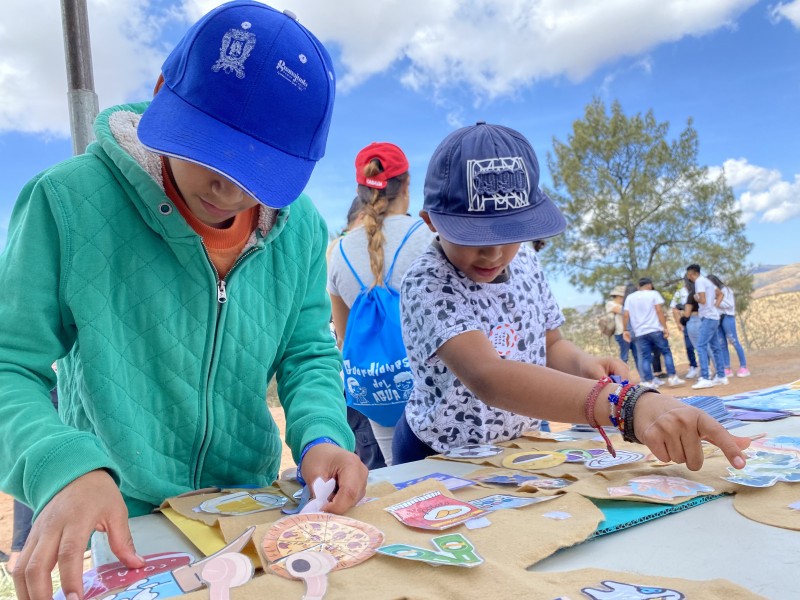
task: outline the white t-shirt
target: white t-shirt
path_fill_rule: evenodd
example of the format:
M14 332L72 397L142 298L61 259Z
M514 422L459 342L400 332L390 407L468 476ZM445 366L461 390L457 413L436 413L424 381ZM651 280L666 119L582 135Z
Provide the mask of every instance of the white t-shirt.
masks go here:
M734 294L731 288L727 286L723 286L721 290L723 294L723 299L718 309L721 314L728 315L732 316L735 315L735 299Z
M655 290L639 290L630 294L625 300L623 310L629 312L629 321L634 337L643 336L650 333L663 330L656 311L661 310L660 306L664 304L664 300L661 294Z
M704 318L716 320L720 320L720 313L715 304L716 300L716 286L706 277L700 275L695 281L695 294L705 293L705 303L699 303L698 311L700 318Z
M447 341L467 331L481 331L490 339L500 356L506 359L541 365L546 365L546 332L557 328L565 321L539 266L535 252L523 244L506 271L508 275L505 280L484 284L474 282L450 264L438 243L434 243L409 267L401 287L401 314L404 339L414 380L414 389L404 411L410 427L420 439L438 452L471 443L490 443L511 440L526 431L538 429L539 420L489 406L477 398L446 366L437 355L437 350Z
M327 289L329 293L341 297L347 306L351 307L360 291L359 285L342 256L337 241L331 249L328 270ZM365 230L363 226L354 229L342 238L344 252L363 283L368 287L375 281L371 270ZM435 236L424 223L408 239L399 254L389 285L399 290L404 275L409 266L425 249ZM401 241L409 229L420 218L404 215L390 215L383 220L383 232L385 237L384 254L384 276L387 271Z
M676 308L679 306L683 307L688 299L688 291L684 285L680 289L675 292L669 305L670 309Z

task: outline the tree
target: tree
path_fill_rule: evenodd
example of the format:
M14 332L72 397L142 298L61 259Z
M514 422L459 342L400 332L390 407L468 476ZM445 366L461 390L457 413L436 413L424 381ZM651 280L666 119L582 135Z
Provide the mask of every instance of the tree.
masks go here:
M566 144L554 139L554 152L547 157L555 188L546 191L561 209L569 223L565 233L554 240L549 249L549 264L569 277L569 281L581 290L596 290L604 297L616 285L648 276L661 288L673 289L685 274L686 265L700 263L704 274L715 273L735 290L738 308L744 309L752 291L752 277L744 262L753 245L744 236L744 226L731 189L726 183L724 173L714 178L707 167L698 165L698 136L690 118L676 140L668 140L669 123L658 123L652 111L627 118L618 102L613 103L609 115L602 100L596 99L586 107L584 119L575 121Z

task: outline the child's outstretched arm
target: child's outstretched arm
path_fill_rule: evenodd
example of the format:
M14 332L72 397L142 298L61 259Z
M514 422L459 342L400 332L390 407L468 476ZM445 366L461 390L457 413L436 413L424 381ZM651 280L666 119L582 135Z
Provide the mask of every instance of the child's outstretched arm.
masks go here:
M480 400L489 405L532 417L563 422L585 422L587 398L597 382L595 377L605 374L598 372L585 376L574 375L543 366L502 359L483 332L473 330L458 335L445 342L437 351L438 356L447 366ZM686 464L692 471L702 467L703 457L700 441L705 439L719 447L734 467L741 468L745 460L741 451L749 445L749 439L734 437L709 415L674 398L653 393L644 393L636 405L633 415L634 430L638 439L649 447L658 458ZM601 426L611 424L608 397L616 388L615 384L606 384L601 390L593 408L596 423Z
M615 357L607 356L598 357L585 352L570 341L563 338L559 329L548 330L546 334L547 356L547 366L558 371L596 380L606 375L617 375L626 380L629 376L630 372L626 363Z

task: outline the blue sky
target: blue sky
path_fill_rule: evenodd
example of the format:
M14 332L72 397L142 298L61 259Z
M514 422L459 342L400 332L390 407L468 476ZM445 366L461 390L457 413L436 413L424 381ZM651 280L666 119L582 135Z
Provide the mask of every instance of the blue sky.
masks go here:
M543 185L552 185L545 160L555 138L563 142L593 97L619 101L628 115L653 109L657 120L670 122L675 137L691 117L700 136L700 163L724 172L742 208L748 237L756 245L749 258L753 264L785 264L800 261L800 35L800 0L770 3L742 0L388 0L287 0L271 5L292 10L332 50L340 83L326 157L318 164L307 189L332 229L340 229L355 189L353 159L360 148L373 141L392 141L404 149L410 160L413 211L420 209L426 163L437 144L453 129L480 120L511 126L528 136L541 160ZM52 0L5 0L0 38L0 248L4 243L11 209L21 187L32 175L71 154L61 22ZM188 25L218 2L200 1L88 0L95 83L101 107L148 98L165 55ZM583 294L551 276L551 282L562 307L599 302L597 295Z

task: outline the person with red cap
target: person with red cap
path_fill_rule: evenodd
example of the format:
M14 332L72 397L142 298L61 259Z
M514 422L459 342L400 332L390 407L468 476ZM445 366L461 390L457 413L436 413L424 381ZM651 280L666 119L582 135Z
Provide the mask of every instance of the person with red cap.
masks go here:
M192 26L162 64L163 82L151 102L110 107L95 122L96 141L84 153L45 170L23 188L11 217L7 245L0 259L0 279L6 287L0 309L0 488L34 509L36 520L12 576L20 600L52 597L51 572L57 563L65 598L83 597L83 553L94 530L107 532L110 548L128 570L145 567L131 536L128 518L149 513L167 498L204 487L269 486L280 473L282 436L266 405L268 384L274 376L287 422L285 439L298 465L298 480L335 479L337 489L323 509L343 514L364 496L368 471L353 452L354 442L342 402L341 356L329 331L330 303L325 289L327 225L303 190L325 150L333 108L336 80L329 52L293 15L254 1L238 0L219 5ZM59 415L53 409L48 391L57 383L51 365L58 360Z
M357 194L361 202L361 224L352 229L331 252L328 276L328 289L331 299L334 327L338 335L340 347L347 346L347 329L352 307L361 292L376 288L397 289L408 267L415 258L423 252L434 236L419 219L408 215L410 200L409 187L410 181L409 164L405 154L397 145L386 142L374 142L359 151L355 160ZM410 373L395 373L389 386L398 385L405 390L393 396L394 400L387 403L385 394L380 401L374 400L368 386L358 385L348 368L349 362L345 356L345 385L349 405L368 417L387 467L393 463L391 450L394 426L405 406L404 398L410 390Z

